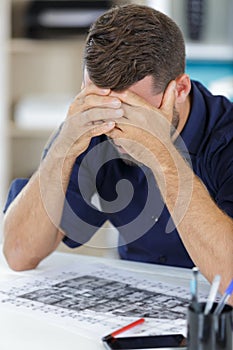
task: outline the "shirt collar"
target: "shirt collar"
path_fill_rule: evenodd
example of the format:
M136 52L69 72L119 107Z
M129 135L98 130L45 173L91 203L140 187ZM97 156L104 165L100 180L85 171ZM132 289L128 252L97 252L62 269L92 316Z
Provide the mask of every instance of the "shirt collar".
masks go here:
M202 94L200 90L197 85L197 83L192 81L191 96L191 109L186 123L180 135L181 139L179 137L174 144L183 152L186 153L188 149L189 155L196 155L198 152L201 143L204 137L205 126L206 122L206 107L204 99ZM184 143L187 149L185 152L184 145L181 144Z

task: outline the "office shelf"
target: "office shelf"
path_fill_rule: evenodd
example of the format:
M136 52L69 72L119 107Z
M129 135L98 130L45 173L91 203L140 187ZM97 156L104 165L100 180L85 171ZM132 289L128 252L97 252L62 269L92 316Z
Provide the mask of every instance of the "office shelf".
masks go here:
M41 129L25 126L25 128L18 124L15 118L15 112L18 105L26 96L38 96L46 94L50 96L68 95L75 96L79 90L82 82L82 57L83 47L85 40L85 35L81 34L71 38L64 39L43 39L39 40L26 38L23 26L24 12L29 0L10 0L9 23L11 29L9 37L5 44L5 47L8 59L9 72L8 79L8 104L7 109L8 113L6 125L9 148L8 147L9 159L7 166L8 178L8 186L13 178L23 176L30 176L39 164L41 153L52 131L51 127Z

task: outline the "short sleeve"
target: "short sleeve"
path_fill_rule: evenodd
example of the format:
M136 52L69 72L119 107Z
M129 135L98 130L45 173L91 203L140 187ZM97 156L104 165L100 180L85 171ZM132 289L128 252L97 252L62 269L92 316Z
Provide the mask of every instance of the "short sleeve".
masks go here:
M7 198L5 206L3 210L4 214L6 212L9 206L21 191L25 186L28 183L29 179L23 178L19 179L17 179L13 181L10 187Z

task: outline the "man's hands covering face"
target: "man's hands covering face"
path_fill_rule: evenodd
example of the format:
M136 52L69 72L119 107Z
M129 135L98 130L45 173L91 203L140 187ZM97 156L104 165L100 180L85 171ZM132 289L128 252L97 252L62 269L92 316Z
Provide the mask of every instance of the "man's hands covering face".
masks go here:
M115 120L116 124L115 128L106 134L110 137L120 146L135 159L139 162L149 166L158 152L160 152L162 146L167 148L171 143L171 124L172 120L176 95L175 94L176 81L171 81L164 94L160 108L156 108L137 95L129 91L126 91L122 93L111 92L109 96L116 96L122 103L122 107L124 114L121 118Z
M115 122L125 114L121 106L122 104L119 98L110 95L110 89L101 89L89 83L88 86L82 89L73 102L70 107L59 137L56 142L56 151L62 156L75 158L86 150L90 142L91 138L107 133L115 127Z
M155 108L139 96L128 90L122 93L113 92L109 89L100 89L91 83L81 90L73 102L70 107L59 137L56 144L56 150L62 156L75 158L86 150L92 137L98 136L102 134L106 134L116 141L117 145L122 146L133 158L142 163L148 165L148 157L151 158L150 153L152 151L154 155L159 151L161 144L167 145L171 142L170 134L175 98L175 83L173 80L166 89L160 108Z

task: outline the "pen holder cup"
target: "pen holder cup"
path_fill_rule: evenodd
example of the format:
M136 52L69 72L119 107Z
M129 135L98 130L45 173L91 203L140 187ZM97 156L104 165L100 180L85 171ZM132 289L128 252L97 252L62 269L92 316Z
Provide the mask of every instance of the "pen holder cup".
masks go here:
M205 303L197 303L194 309L193 304L188 307L188 350L233 350L233 308L229 305L225 305L223 311L218 315L214 315L213 312L218 304L214 303L211 313L204 315Z

